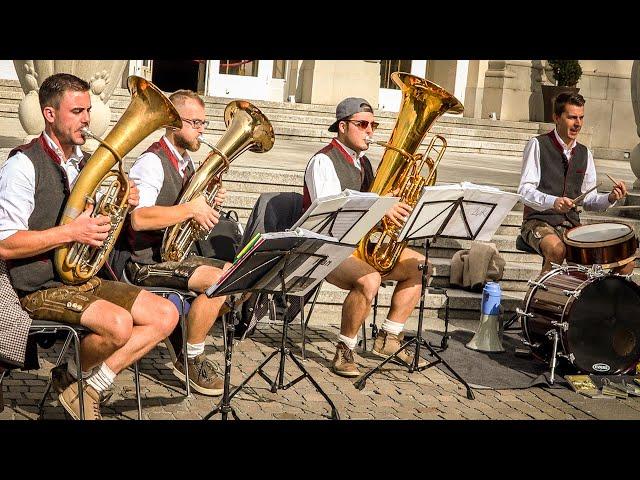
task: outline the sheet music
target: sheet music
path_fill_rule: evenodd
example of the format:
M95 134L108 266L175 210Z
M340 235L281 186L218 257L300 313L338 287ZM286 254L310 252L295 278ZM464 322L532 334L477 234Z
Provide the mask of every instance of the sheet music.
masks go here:
M445 237L470 238L470 234L467 230L464 219L465 217L472 234L476 234L475 240L490 241L503 220L521 198L519 194L502 191L494 187L478 185L467 182L458 184L424 187L423 194L400 233L398 239L402 240L406 236L413 238L432 237L436 235L445 220L455 205L456 199L463 197L462 208L457 209L443 230L440 235Z
M399 200L397 197L380 197L376 193L355 191L346 189L339 194L316 199L299 220L292 228L302 227L315 232L332 235L337 238L340 242L354 245L381 219L385 212Z
M207 289L206 293L209 297L224 294L219 292L255 290L281 291L282 280L278 273L286 266L285 284L291 295L304 295L309 291L353 252L354 247L337 242L335 238L298 228L293 231L267 233L260 236L252 247L225 272L218 282ZM283 255L284 251L292 251L292 255Z

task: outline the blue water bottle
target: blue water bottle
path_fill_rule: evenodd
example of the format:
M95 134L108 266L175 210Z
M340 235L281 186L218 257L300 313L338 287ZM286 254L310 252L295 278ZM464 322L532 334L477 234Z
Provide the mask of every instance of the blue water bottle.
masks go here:
M470 342L466 346L471 349L486 352L504 352L499 333L500 325L500 314L501 288L499 284L495 282L488 282L483 289L480 324L477 332Z

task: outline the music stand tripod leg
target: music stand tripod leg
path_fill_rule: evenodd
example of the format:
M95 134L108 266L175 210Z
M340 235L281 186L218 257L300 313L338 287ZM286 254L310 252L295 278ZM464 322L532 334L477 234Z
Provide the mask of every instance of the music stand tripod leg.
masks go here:
M230 300L231 306L231 310L225 315L223 320L226 324L225 364L224 385L223 396L219 404L208 414L203 418L207 420L220 411L222 420L226 420L230 412L235 420L240 420L230 402L230 400L236 392L229 396L231 371L235 326L237 321L236 300L235 295L231 295Z

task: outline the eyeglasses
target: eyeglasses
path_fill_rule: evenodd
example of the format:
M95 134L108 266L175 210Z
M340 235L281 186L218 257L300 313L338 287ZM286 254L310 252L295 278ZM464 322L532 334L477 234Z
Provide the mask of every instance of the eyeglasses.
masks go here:
M365 130L371 125L371 129L374 130L378 129L379 123L374 121L370 122L365 120L347 120L345 121L350 122L362 129Z
M201 121L203 120L193 119L188 119L180 117L182 118L180 119L190 124L192 128L197 129L201 127L205 127L205 128L209 125L209 121L207 120Z

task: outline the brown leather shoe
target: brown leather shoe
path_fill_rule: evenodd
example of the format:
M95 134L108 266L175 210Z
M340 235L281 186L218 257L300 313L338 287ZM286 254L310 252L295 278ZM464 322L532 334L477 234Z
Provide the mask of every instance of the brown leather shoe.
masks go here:
M336 352L332 364L332 368L335 373L341 376L348 377L356 377L360 375L360 372L354 360L354 355L352 350L348 348L344 342L340 341L336 347Z
M56 393L60 394L72 383L76 382L76 380L68 371L68 365L66 362L62 364L51 369L50 373L51 377L51 385Z
M100 394L91 386L84 382L83 397L85 420L101 420L100 403ZM58 397L61 404L73 419L80 420L80 404L78 392L78 384L74 381Z
M405 336L402 332L398 335L392 334L380 328L376 337L372 351L372 353L382 358L387 358L394 354L401 347L404 342L403 337ZM400 352L390 361L398 364L407 366L412 364L414 360L414 353L409 351L406 348ZM427 365L427 361L421 357L418 361L418 368L421 368Z
M204 395L213 396L218 396L223 394L224 388L224 381L216 375L213 363L203 353L188 361L189 377L190 386L196 391ZM174 364L173 373L184 382L186 378L184 372L184 359L181 353Z

